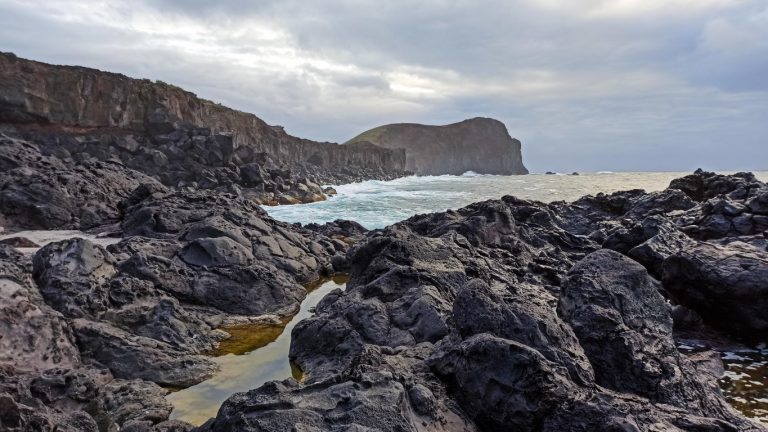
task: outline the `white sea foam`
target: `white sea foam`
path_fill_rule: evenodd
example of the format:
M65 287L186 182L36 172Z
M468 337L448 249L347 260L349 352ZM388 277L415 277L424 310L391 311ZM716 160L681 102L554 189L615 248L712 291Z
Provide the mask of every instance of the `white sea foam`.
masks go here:
M578 176L534 174L519 176L487 175L467 172L459 176L452 175L430 176L409 176L390 181L371 181L335 186L338 195L326 201L316 203L264 208L276 219L292 222L308 223L313 222L322 223L340 219L354 220L371 229L384 227L417 214L457 209L478 201L500 198L505 195L512 195L520 198L549 202L562 200L571 201L590 194L640 188L650 191L661 190L667 187L672 179L689 173L614 173L605 171L600 173L584 173ZM768 175L758 175L768 179Z

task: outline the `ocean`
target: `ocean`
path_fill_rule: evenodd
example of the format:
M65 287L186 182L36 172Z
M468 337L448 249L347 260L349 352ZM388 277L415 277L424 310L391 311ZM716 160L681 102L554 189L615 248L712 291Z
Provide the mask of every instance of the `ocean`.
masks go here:
M631 189L643 189L650 192L665 189L673 179L690 174L689 172L609 172L583 173L579 175L555 174L533 174L518 176L483 175L468 172L461 176L410 176L391 181L372 181L336 186L338 195L321 202L298 205L264 207L273 218L293 223L324 223L339 219L354 220L369 229L382 228L417 214L437 212L460 208L478 201L500 198L505 195L512 195L520 198L545 202L576 200L585 195L603 192L608 193ZM754 172L761 180L768 180L768 172Z

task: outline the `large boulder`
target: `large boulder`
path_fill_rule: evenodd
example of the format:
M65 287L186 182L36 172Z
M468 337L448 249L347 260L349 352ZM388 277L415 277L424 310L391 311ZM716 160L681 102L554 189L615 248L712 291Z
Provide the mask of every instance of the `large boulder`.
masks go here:
M618 253L607 250L600 250L589 255L570 270L563 285L558 307L558 314L571 325L594 369L596 382L600 385L619 391L632 393L663 401L675 398L680 389L683 375L679 365L682 359L671 336L673 324L669 308L659 291L659 284L651 278L642 266Z
M699 313L707 323L736 335L752 339L763 339L768 333L768 283L768 251L743 242L734 242L724 245L699 242L668 257L663 263L663 278L664 286L675 300Z
M554 409L579 393L576 386L559 372L556 363L551 363L538 351L528 346L506 339L498 338L488 334L478 334L467 339L443 353L439 353L430 359L430 364L437 374L455 388L454 396L465 411L470 414L482 430L497 431L506 430L533 431Z
M97 316L109 307L108 291L106 282L117 273L114 257L102 247L82 238L74 238L70 240L50 243L35 254L33 275L47 304L70 318Z

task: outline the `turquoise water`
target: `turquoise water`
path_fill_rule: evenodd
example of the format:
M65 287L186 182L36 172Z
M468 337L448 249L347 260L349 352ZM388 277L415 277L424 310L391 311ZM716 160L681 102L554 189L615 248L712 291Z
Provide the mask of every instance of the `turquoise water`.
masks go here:
M505 195L513 195L521 198L549 202L561 200L571 201L588 194L605 193L637 188L653 191L665 189L673 179L689 174L683 172L605 173L584 173L578 176L533 174L522 176L501 176L466 173L461 176L441 176L407 177L387 182L373 181L337 186L338 195L322 202L299 205L264 207L273 218L289 222L322 223L340 219L355 220L370 229L381 228L417 214L444 211L448 209L457 209L481 200L497 199ZM768 179L768 173L762 172L757 175L763 179Z

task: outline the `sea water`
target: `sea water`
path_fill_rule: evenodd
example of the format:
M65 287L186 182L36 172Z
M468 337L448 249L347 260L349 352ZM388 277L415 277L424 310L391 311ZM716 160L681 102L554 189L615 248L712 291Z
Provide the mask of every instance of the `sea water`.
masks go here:
M512 195L519 198L546 202L575 200L587 194L608 193L631 189L643 189L650 192L666 189L673 179L689 174L681 172L625 172L621 173L603 172L574 175L559 174L555 175L537 174L518 176L481 175L468 172L461 176L410 176L391 181L371 181L335 186L338 194L325 201L310 204L266 207L267 212L276 219L289 222L310 223L324 223L339 219L355 220L369 229L381 228L417 214L437 212L460 208L478 201L500 198L505 195ZM759 172L757 177L768 180L768 172Z
M339 194L322 202L300 205L265 207L271 216L281 221L305 223L323 223L339 219L355 220L370 229L382 228L417 214L437 212L460 208L475 202L511 195L520 198L545 202L572 201L584 196L633 189L643 189L648 192L666 189L672 180L691 173L681 172L631 172L621 173L603 172L574 175L559 174L555 175L534 174L522 176L479 175L469 172L461 176L411 176L392 181L369 181L335 187ZM747 354L735 355L730 352L720 352L727 372L720 381L724 393L730 403L747 416L768 425L768 349L761 345L760 349L749 349ZM754 173L761 180L768 181L768 172L762 171Z

